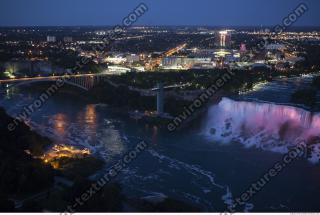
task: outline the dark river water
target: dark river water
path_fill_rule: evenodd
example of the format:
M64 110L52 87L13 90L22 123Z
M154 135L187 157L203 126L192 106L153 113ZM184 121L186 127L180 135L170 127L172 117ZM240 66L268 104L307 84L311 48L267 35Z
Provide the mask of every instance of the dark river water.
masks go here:
M267 172L275 163L280 161L292 142L298 137L307 138L320 135L320 117L318 113L312 113L305 109L289 104L290 96L294 89L301 88L310 84L311 77L278 80L270 83L257 85L254 90L235 98L225 98L217 105L212 105L208 110L207 116L202 119L197 128L171 133L153 126L113 113L105 104L86 104L70 95L52 97L41 108L33 114L29 123L34 130L50 138L56 143L60 143L88 148L96 155L104 159L106 163L105 170L117 161L127 152L143 139L150 144L150 148L139 155L116 179L122 186L123 190L129 197L166 196L196 204L200 208L205 211L225 211L227 207L235 198L240 196L251 184ZM319 211L320 179L319 154L320 147L320 142L314 146L309 158L295 161L289 165L258 192L255 196L239 207L238 211ZM14 116L37 97L37 93L30 92L12 87L9 91L4 90L1 96L0 105L5 108L10 115ZM284 134L279 135L279 131L287 121L290 125L285 130Z

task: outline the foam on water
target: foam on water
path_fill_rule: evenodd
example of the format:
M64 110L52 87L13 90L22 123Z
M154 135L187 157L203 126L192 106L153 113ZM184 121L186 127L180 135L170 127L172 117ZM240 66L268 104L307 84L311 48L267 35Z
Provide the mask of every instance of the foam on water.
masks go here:
M217 189L224 191L227 188L225 186L217 183L215 179L217 177L212 172L205 170L200 167L196 165L190 164L184 162L170 157L166 155L160 153L154 150L149 150L149 152L153 157L157 159L161 162L165 162L168 167L172 169L177 169L175 170L183 171L189 174L190 174L189 180L192 181L192 177L196 177L195 182L199 181L199 177L200 177L208 182L207 187L203 187L203 183L201 184L193 183L198 186L199 186L204 194L207 194ZM212 208L214 203L216 202L209 202L202 198L193 194L189 193L181 192L181 193L186 199L191 200L196 203L205 205L208 209Z
M219 104L214 106L209 109L207 120L203 132L208 138L216 140L223 143L238 142L242 143L247 147L254 147L281 153L287 153L289 148L293 146L297 139L304 139L308 144L312 144L312 151L310 160L314 162L319 162L320 126L320 115L312 113L303 109L295 107L270 103L262 103L242 101L235 101L228 98L223 98Z
M154 150L149 150L150 154L155 157L156 157L162 161L166 161L169 163L169 167L174 168L179 170L182 168L186 170L190 173L196 175L202 175L208 178L212 185L221 189L225 188L223 187L225 186L220 185L215 182L215 175L209 171L204 170L199 167L199 166L188 164L183 162L169 157L164 155L159 154L159 153Z

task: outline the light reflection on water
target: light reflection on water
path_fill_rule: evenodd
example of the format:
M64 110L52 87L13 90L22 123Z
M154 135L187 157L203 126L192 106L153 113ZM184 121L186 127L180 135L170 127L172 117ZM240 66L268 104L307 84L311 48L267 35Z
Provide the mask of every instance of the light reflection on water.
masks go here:
M97 126L97 115L95 106L91 104L89 104L88 106L87 104L86 110L84 115L85 119L85 124L87 124L92 131L95 131Z
M66 132L66 127L68 122L67 117L65 114L59 113L57 114L53 117L54 121L54 129L55 133L61 137L61 136L65 136Z
M120 130L117 126L117 121L106 118L106 114L98 110L97 105L91 104L85 105L78 101L73 101L60 97L53 97L46 102L41 108L32 113L31 120L26 121L27 124L39 133L52 139L55 144L65 144L75 146L82 148L88 148L98 156L106 160L110 160L124 153L127 148L126 143L121 134ZM26 107L34 101L38 97L37 93L25 93L22 89L10 88L10 94L3 93L3 99L0 100L0 104L6 107L8 113L14 116L22 112L23 108Z

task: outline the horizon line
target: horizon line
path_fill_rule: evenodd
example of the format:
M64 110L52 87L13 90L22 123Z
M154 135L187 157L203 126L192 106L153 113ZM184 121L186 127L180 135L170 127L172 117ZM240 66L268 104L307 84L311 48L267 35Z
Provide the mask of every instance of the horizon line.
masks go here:
M273 27L276 25L190 25L186 24L180 25L166 25L168 24L152 25L147 24L143 25L134 25L128 28L139 27L199 27L218 28L225 28L240 27L244 27L251 28L249 27L256 28ZM81 25L0 25L0 28L23 28L50 27L107 27L122 26L118 24L112 25L113 24L103 25L83 25L79 24ZM320 25L303 25L299 26L292 26L289 28L299 28L308 27L312 28L312 27L316 28L320 28Z

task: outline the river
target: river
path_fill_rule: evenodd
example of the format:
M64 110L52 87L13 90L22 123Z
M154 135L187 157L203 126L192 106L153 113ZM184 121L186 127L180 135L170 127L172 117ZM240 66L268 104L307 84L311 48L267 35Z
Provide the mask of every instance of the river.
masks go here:
M116 179L122 186L124 193L130 197L159 196L163 195L193 203L205 211L225 211L228 205L248 188L253 181L257 180L273 166L275 162L281 161L283 154L287 152L291 142L298 137L308 138L320 135L320 116L316 113L310 113L307 109L289 104L290 96L294 88L306 86L310 83L311 77L276 80L277 81L256 86L254 90L235 98L225 98L217 105L212 105L208 110L207 116L201 123L200 127L172 133L157 128L114 113L105 104L84 104L81 100L70 95L51 97L39 111L33 113L28 124L36 131L50 138L56 143L61 143L75 146L81 148L88 148L97 156L105 160L106 164L102 172L107 169L118 160L129 150L142 140L148 141L150 148L139 155ZM317 197L320 193L319 143L315 145L311 158L298 160L288 166L259 192L238 209L243 211L319 211ZM13 88L3 92L1 96L0 105L5 108L10 115L14 116L22 111L23 107L31 103L37 98L38 94L18 88ZM290 122L286 129L282 128L286 122ZM280 136L279 129L285 130Z

